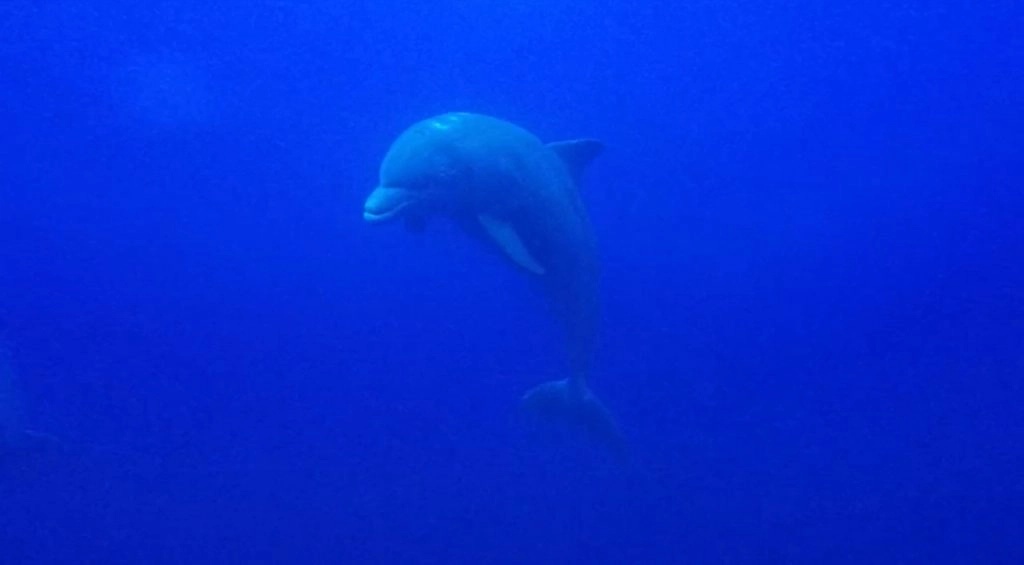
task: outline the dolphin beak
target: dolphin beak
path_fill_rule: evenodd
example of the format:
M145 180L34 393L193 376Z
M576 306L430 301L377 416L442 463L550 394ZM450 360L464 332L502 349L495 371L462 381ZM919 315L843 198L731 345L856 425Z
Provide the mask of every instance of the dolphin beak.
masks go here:
M419 197L417 193L411 190L403 188L385 187L381 186L376 188L369 196L364 205L363 217L365 221L372 224L383 223L397 218L404 209L418 201Z

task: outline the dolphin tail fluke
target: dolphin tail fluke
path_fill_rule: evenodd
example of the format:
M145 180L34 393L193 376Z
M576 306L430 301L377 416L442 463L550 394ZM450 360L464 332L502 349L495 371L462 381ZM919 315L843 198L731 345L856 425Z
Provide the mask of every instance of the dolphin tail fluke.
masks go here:
M626 450L625 441L610 413L598 398L584 384L568 379L545 382L535 387L525 394L522 401L524 409L528 412L554 424L565 425L583 432L614 452L618 455L624 455Z

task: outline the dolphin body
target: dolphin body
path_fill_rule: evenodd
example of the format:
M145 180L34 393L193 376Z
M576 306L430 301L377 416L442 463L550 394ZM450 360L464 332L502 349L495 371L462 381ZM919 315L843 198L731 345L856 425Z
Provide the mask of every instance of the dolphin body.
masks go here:
M591 224L577 189L584 167L604 149L599 141L584 139L545 144L526 130L497 118L471 113L448 113L414 123L393 142L380 167L379 184L364 203L364 220L374 225L401 219L411 231L421 231L429 217L446 217L455 221L466 233L503 255L513 266L539 281L565 331L569 371L566 379L546 382L528 391L523 398L524 408L542 418L579 428L617 452L623 452L624 441L608 411L587 386L595 352L599 322L599 261Z

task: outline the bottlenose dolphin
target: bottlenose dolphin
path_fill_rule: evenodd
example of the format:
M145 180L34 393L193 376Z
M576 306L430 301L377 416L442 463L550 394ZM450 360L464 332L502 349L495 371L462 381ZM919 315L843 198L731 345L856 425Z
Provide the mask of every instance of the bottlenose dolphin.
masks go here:
M512 265L540 282L563 326L567 344L569 372L567 378L540 384L523 395L523 404L530 412L583 429L618 452L625 444L608 411L587 386L597 342L599 319L599 265L595 238L577 187L584 168L604 147L598 140L583 139L545 144L525 129L497 118L471 113L448 113L414 123L394 141L380 165L379 184L365 200L363 217L371 225L402 219L410 230L421 231L429 217L446 217L455 221L464 231L506 257Z

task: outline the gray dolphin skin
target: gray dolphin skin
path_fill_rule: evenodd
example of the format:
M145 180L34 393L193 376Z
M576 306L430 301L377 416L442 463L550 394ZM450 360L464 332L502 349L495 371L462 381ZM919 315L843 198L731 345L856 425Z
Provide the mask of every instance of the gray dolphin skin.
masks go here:
M523 395L523 404L529 413L582 430L617 452L623 452L624 441L608 411L587 386L597 343L599 320L599 263L593 230L577 189L584 167L604 149L601 142L584 139L545 144L529 132L504 120L473 113L447 113L413 124L394 141L380 166L379 185L365 201L363 217L369 224L380 224L401 219L411 231L422 231L429 217L449 217L469 235L505 257L511 265L540 282L565 332L569 372L567 378L540 384Z

